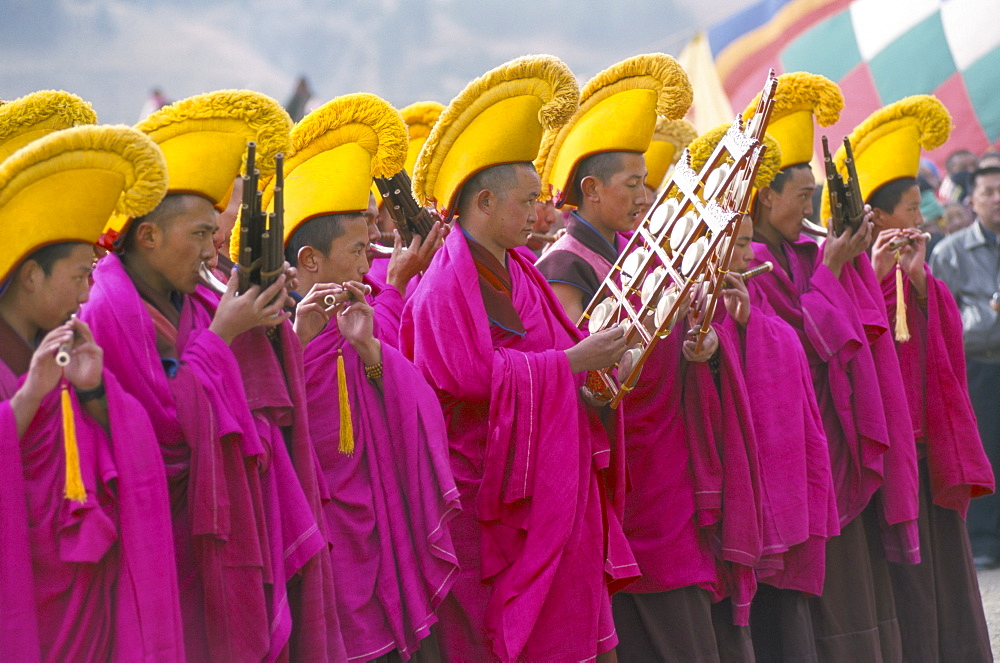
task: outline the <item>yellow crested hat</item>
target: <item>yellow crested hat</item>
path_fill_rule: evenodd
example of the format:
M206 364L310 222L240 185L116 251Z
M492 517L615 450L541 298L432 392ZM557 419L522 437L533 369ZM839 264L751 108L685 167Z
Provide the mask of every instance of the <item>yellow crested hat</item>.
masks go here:
M661 116L657 121L652 140L645 154L645 160L647 171L646 186L655 191L662 185L667 173L679 158L683 151L698 135L694 125L685 119L671 120Z
M689 144L688 149L691 155L691 168L698 173L711 157L719 143L730 128L732 124L721 124L698 137ZM756 190L768 186L781 169L782 153L780 145L769 133L765 133L763 141L766 149L759 164L753 185ZM728 159L728 163L732 163L732 159Z
M403 169L406 153L406 127L398 111L387 102L373 94L359 93L337 97L313 111L299 122L292 131L291 148L285 159L284 178L284 238L286 242L300 225L310 219L322 215L364 211L367 207L373 177L390 177ZM269 206L273 194L273 183L265 189L262 205ZM232 237L239 237L235 229Z
M782 154L781 169L811 162L813 154L814 122L824 127L834 124L839 118L844 105L844 98L838 85L824 76L803 72L794 72L779 75L773 108L766 131L780 144ZM744 120L749 121L754 115L760 97L759 93L747 107L743 114Z
M921 149L932 150L941 146L949 137L952 127L951 115L941 101L931 95L914 95L888 105L873 113L849 134L863 198L867 201L878 188L894 180L906 177L916 178L918 174ZM839 171L846 172L844 165L847 153L842 145L833 158Z
M35 140L52 132L80 125L97 124L97 116L90 103L73 94L63 91L47 90L32 93L8 102L0 102L0 163L20 148Z
M417 157L441 114L445 108L443 104L434 101L425 101L411 104L399 110L408 131L408 143L405 167L408 173L412 173Z
M137 124L135 128L149 135L162 149L168 165L169 177L169 193L192 193L208 199L221 211L228 203L234 181L244 166L248 141L256 142L256 166L263 179L274 172L274 155L287 151L292 120L277 101L263 94L246 90L224 90L194 96L165 106Z
M442 103L432 101L424 101L411 104L399 110L407 129L408 135L408 141L407 152L404 167L408 174L412 172L418 155L438 118L445 107ZM378 188L373 184L371 190L380 205L382 198Z
M34 251L46 245L71 241L95 244L111 214L141 216L155 209L167 191L167 166L161 151L148 136L129 127L84 125L55 132L36 140L13 154L0 165L0 226L5 229L7 239L0 249L0 277L6 278L14 267Z
M535 163L541 177L543 196L551 194L557 197L557 206L567 203L575 205L572 182L577 166L585 157L602 152L623 151L644 153L650 146L658 115L673 120L683 117L691 105L693 94L687 75L673 57L660 53L635 56L618 63L596 75L582 88L579 108L564 126L546 132Z
M417 158L412 175L414 197L423 205L434 204L449 216L454 210L461 188L470 177L487 168L501 164L531 162L536 158L544 130L554 130L563 124L578 107L579 95L574 75L563 62L553 56L541 55L517 58L488 72L468 85L440 115Z

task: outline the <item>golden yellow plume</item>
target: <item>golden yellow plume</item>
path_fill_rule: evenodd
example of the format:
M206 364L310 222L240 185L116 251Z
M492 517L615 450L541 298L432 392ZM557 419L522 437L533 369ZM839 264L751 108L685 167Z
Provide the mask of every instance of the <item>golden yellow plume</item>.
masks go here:
M90 103L73 94L64 91L46 90L32 93L0 105L0 162L30 142L51 132L85 124L96 124L97 116Z
M559 128L574 112L579 105L579 92L574 76L565 64L553 56L537 55L518 58L488 72L470 83L441 114L417 157L412 176L414 197L423 205L436 203L439 207L450 211L454 207L458 192L467 179L480 170L503 163L533 161L537 155L542 130ZM462 158L447 159L457 143L462 150Z
M616 151L646 152L652 139L658 116L674 119L681 119L691 105L693 94L687 75L673 57L660 53L634 56L599 73L585 85L581 92L580 107L562 127L547 131L543 138L535 164L541 178L543 197L548 197L550 192L564 195L560 202L574 203L570 186L579 161L596 153Z

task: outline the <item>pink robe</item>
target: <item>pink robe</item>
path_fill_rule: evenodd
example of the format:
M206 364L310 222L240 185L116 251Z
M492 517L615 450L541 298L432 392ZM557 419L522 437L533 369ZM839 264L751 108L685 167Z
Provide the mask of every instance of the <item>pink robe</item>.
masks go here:
M814 595L822 594L825 571L826 540L840 532L826 439L805 354L793 329L774 314L768 303L758 300L745 329L739 329L731 317L725 316L719 327L742 344L742 378L745 384L758 445L762 511L762 556L756 567L758 580L779 588L802 591ZM755 281L747 286L753 290Z
M0 658L15 661L111 660L120 661L183 661L184 653L175 568L171 559L172 539L163 465L154 447L152 430L136 402L125 394L111 375L104 373L112 438L82 408L71 391L81 468L87 499L83 505L64 498L65 467L59 387L47 395L19 442L10 400L0 402L0 533ZM0 360L0 398L9 399L23 382Z
M323 515L323 503L330 500L310 435L301 345L287 321L274 331L281 354L277 354L267 332L262 328L251 330L233 339L232 348L242 367L244 389L266 454L259 469L270 546L271 580L268 587L271 642L268 660L275 660L291 652L297 659L315 661L341 661L347 659L336 609L336 591L330 547L333 543ZM297 591L288 592L293 584Z
M926 309L918 303L907 275L903 274L908 326L911 340L896 343L913 424L913 435L922 456L927 456L933 500L938 506L956 510L964 520L971 498L992 494L995 488L993 471L982 445L968 393L964 352L962 344L962 320L953 296L945 284L932 276L925 264L927 283ZM881 283L889 321L896 321L896 272L891 270Z
M116 255L108 255L97 264L90 300L82 313L104 351L105 368L121 383L125 391L141 403L156 432L160 453L165 461L171 506L187 660L264 660L271 646L265 585L270 569L269 550L258 466L266 456L243 390L231 388L243 380L231 349L208 328L212 315L195 297L184 297L176 337L175 377L169 378L159 354L154 318Z
M780 268L756 278L751 293L754 307L765 301L797 331L808 359L827 437L841 528L858 516L879 490L884 551L890 561L916 563L919 559L917 476L916 457L900 371L877 283L866 256L845 265L838 280L822 263L822 250L811 240L805 239L783 245L791 270L791 278ZM779 264L766 245L754 242L755 265L767 260Z
M761 473L757 440L753 425L748 397L739 364L740 348L739 337L723 327L718 326L720 360L718 377L713 378L708 363L688 363L685 369L684 408L686 436L688 440L695 492L696 522L716 561L718 577L711 587L714 600L731 597L734 624L749 626L750 607L757 585L754 569L762 555ZM660 515L671 507L663 502L658 508L648 504L646 508Z
M417 369L389 344L382 343L383 376L380 389L366 379L362 360L340 334L334 321L305 348L305 367L312 436L332 498L325 508L334 544L332 551L337 582L337 603L349 660L369 660L394 651L407 661L438 620L434 611L450 590L458 570L449 524L461 507L449 464L445 426L438 401ZM340 424L336 363L337 351L343 349L355 444L354 454L346 455L338 451Z
M404 304L404 298L395 287L391 286L369 275L363 279L373 290L367 298L368 303L373 306L375 319L378 326L382 331L381 336L382 340L395 347L397 346L397 341Z
M401 350L418 365L440 399L447 423L452 465L464 509L453 521L452 534L461 569L451 594L439 608L441 653L450 660L586 660L611 649L617 644L608 594L639 574L620 527L625 483L621 437L611 440L597 416L578 399L585 375L571 373L564 350L577 342L581 335L563 313L557 299L535 268L514 252L506 252L513 306L527 330L523 337L489 324L466 234L455 227L404 312L400 338Z

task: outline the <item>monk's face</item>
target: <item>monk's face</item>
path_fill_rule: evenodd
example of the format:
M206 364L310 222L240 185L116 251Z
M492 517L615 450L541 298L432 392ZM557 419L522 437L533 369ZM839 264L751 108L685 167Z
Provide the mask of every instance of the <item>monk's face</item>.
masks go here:
M739 272L747 271L750 262L754 257L754 252L752 247L753 233L753 227L751 219L748 215L743 215L733 240L734 244L733 252L731 258L730 271Z
M644 183L643 185L645 192L645 201L636 219L635 225L636 229L648 212L656 198L656 191Z
M218 230L218 213L208 200L199 196L185 194L182 205L175 215L153 226L151 249L145 256L149 264L174 291L189 294L194 292L199 282L199 270L202 263L207 261L217 254L212 235Z
M363 215L366 224L368 241L371 245L380 243L381 232L378 226L379 210L374 195L370 193L369 198L368 206ZM366 254L369 265L374 258L374 254L370 249L366 249Z
M94 253L92 245L76 242L67 255L55 261L46 275L36 262L28 261L21 269L31 270L31 316L38 328L47 331L53 329L67 321L89 298L90 278L94 262Z
M548 234L555 223L557 219L557 211L552 200L544 201L535 201L535 222L533 228L534 232L542 234Z
M341 234L332 241L328 252L317 254L317 282L326 283L343 283L347 281L360 281L369 270L368 252L369 232L367 221L362 214L341 220Z
M759 193L762 197L759 203L768 206L770 210L769 223L785 241L793 242L798 240L802 230L802 219L812 215L812 197L816 187L811 168L791 168L780 192L768 187Z
M888 213L880 209L875 209L873 217L874 228L877 233L887 229L907 229L916 228L921 225L923 221L920 209L921 198L919 185L915 184L904 192L892 212Z
M594 200L587 199L587 212L595 217L599 223L618 232L626 232L634 229L641 221L645 212L649 206L645 181L647 173L643 154L630 152L619 155L620 168L605 182L595 177Z
M515 186L497 195L496 210L492 213L486 230L495 244L506 250L526 245L536 221L535 204L541 192L540 178L532 166L518 166L516 170Z

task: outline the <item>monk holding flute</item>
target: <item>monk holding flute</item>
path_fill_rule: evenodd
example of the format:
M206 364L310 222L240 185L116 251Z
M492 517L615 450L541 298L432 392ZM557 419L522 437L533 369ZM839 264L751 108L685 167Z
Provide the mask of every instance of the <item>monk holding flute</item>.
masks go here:
M406 152L406 129L396 109L372 94L353 94L334 99L306 116L292 132L285 192L285 255L299 273L295 329L304 348L305 380L311 436L331 496L324 512L331 534L340 628L350 661L439 660L432 629L437 621L435 611L455 581L458 566L448 524L461 507L449 464L443 418L435 396L418 370L395 349L397 325L380 318L366 296L368 231L364 216L373 177L398 173Z
M0 221L8 234L0 254L0 529L0 651L6 659L21 661L97 660L185 660L166 484L151 425L142 412L146 401L127 395L108 367L87 323L73 315L88 301L95 243L112 213L143 215L158 204L168 185L162 152L144 134L124 127L84 126L96 120L89 104L64 92L42 92L0 106L0 152L12 146L0 168ZM67 353L62 366L55 359L60 347Z
M994 477L979 434L968 391L961 316L947 284L932 275L925 262L926 237L918 229L922 222L919 189L916 179L922 149L935 149L949 138L952 118L941 102L929 95L915 95L878 109L850 134L862 196L872 206L875 235L871 251L871 261L894 334L919 461L920 481L920 564L914 565L889 564L902 638L903 660L916 662L945 660L990 661L990 645L968 532L964 520L973 498L989 495L994 491ZM845 155L842 149L833 158L843 172Z

